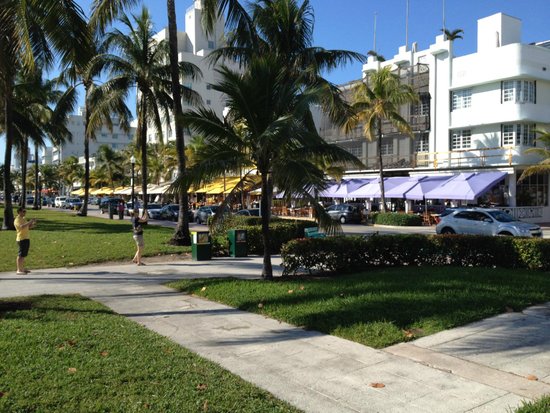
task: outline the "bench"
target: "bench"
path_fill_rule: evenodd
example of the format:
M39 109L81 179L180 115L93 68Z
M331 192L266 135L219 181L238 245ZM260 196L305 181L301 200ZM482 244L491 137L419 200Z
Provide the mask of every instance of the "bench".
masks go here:
M304 231L305 238L323 238L327 235L324 233L320 233L318 229L318 227L308 227L310 228L305 228Z

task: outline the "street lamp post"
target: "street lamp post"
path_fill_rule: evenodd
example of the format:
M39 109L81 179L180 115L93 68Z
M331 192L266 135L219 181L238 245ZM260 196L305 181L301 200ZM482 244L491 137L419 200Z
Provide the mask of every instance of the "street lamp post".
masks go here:
M131 174L131 198L133 211L135 211L136 206L135 203L134 183L135 173L135 166L136 160L134 156L132 155L130 159L132 169Z
M38 175L38 188L37 195L38 200L37 209L41 209L42 205L42 197L41 192L42 194L42 189L41 180L42 174L39 170Z

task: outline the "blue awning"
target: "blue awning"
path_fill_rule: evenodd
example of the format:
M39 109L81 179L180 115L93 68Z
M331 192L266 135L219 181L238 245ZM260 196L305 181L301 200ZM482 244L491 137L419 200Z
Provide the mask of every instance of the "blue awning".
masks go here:
M349 195L350 198L380 198L381 195L379 179L374 179L374 180L352 192ZM384 179L384 188L385 192L409 180L409 177L389 177Z
M387 198L395 198L411 200L421 200L425 198L425 194L439 186L444 182L451 178L451 175L422 175L418 176L413 176L407 181L395 187L388 190L385 194Z
M350 193L372 181L374 179L365 179L356 178L352 179L343 180L339 184L335 184L318 194L321 197L340 198L344 198L348 197Z

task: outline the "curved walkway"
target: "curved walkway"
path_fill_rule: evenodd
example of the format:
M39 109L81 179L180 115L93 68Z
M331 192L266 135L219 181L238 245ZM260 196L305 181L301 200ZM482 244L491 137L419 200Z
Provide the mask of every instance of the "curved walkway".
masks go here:
M259 315L243 312L220 304L177 292L161 285L167 281L184 278L231 276L245 278L257 278L261 270L261 257L236 258L197 262L191 261L150 264L144 267L129 265L102 265L63 269L36 270L26 276L0 272L0 297L33 295L78 293L99 301L121 314L207 358L307 412L504 412L521 404L521 400L536 398L550 392L550 304L531 308L521 313L510 313L407 343L377 350L339 338L312 331L307 331ZM274 257L274 270L280 272L280 259Z

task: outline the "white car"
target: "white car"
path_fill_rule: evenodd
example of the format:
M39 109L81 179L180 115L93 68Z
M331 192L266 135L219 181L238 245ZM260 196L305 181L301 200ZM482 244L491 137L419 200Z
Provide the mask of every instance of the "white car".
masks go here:
M437 234L466 234L496 236L508 236L533 237L542 238L542 230L539 225L520 221L508 214L498 209L474 208L467 208L465 209L458 209L448 215L442 217L436 228Z
M58 196L55 198L54 205L55 207L59 208L63 208L66 200L68 198L65 196Z

